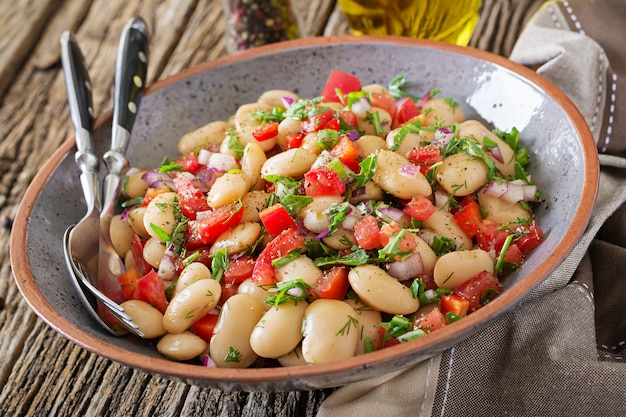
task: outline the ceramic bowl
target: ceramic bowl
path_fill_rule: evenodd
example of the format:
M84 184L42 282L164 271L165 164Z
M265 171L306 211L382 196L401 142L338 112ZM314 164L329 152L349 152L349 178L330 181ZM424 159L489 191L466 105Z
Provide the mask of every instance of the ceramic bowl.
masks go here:
M328 37L294 41L260 48L205 63L153 85L144 97L132 136L128 157L134 166L158 166L165 155L177 156L176 142L181 135L210 121L229 117L240 105L254 101L265 90L276 88L293 90L303 97L318 96L332 68L354 73L366 83L387 84L394 76L403 74L411 83L411 93L420 95L434 87L441 88L441 96L455 98L469 118L475 118L503 130L517 127L532 156L531 173L546 201L537 210L538 222L546 232L546 239L529 257L521 269L505 279L506 290L495 300L471 315L428 336L398 346L332 363L288 368L238 369L211 369L192 364L172 362L159 355L153 343L130 337L116 338L103 331L85 311L66 272L61 243L64 230L83 216L85 208L73 155L75 146L70 139L54 154L37 175L26 193L14 224L11 245L13 269L21 292L35 312L57 331L85 349L129 366L192 384L238 390L278 390L311 389L343 385L411 366L473 335L498 316L513 308L563 261L581 236L590 218L598 182L598 164L594 141L584 120L570 100L552 84L532 71L498 56L474 49L414 39L386 37ZM97 120L96 141L99 153L103 154L110 138L110 113Z

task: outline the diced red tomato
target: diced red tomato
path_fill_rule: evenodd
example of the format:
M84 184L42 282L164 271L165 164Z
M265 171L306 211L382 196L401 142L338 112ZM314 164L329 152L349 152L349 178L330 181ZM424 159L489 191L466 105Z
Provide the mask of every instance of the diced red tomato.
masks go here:
M287 255L293 250L301 248L305 246L305 241L295 228L291 228L284 231L271 240L259 255L252 271L252 279L258 285L267 285L274 284L276 281L274 273L274 269L271 263L274 260Z
M504 263L502 272L505 274L517 270L521 266L524 261L524 255L516 243L512 243L508 248L504 256Z
M304 176L304 186L306 195L311 197L333 195L342 195L345 191L345 185L337 172L325 167L309 170Z
M394 221L389 223L385 223L381 226L379 236L380 242L382 246L386 246L391 238L394 234L399 232L403 229L399 224Z
M302 121L302 129L306 132L316 132L323 129L325 125L331 121L335 117L335 113L333 109L329 109L317 113L310 117L309 119Z
M544 234L543 232L534 220L526 228L519 226L516 231L524 234L515 242L523 254L527 254L539 245L544 239Z
M204 165L200 164L196 155L192 154L187 155L182 157L173 162L180 165L181 165L183 170L187 172L194 173L194 174L204 167Z
M181 213L189 219L196 219L196 213L209 210L210 208L203 193L197 185L193 183L191 179L183 176L180 176L173 179L173 181L176 187Z
M345 123L353 128L356 128L358 119L356 115L351 111L347 110L344 110L339 112L339 116L343 121Z
M278 135L278 122L268 122L264 123L255 129L252 134L255 139L260 142L268 140L273 138Z
M475 235L478 247L486 251L495 254L500 252L509 233L508 231L500 228L498 223L490 218L484 218Z
M475 311L483 305L494 298L495 296L503 291L504 287L497 278L487 271L483 271L454 289L454 293L467 299L470 302L468 312L470 313Z
M231 283L227 283L224 281L222 281L221 286L221 291L219 304L222 305L231 297L237 294L238 290L239 284Z
M320 298L327 299L343 300L350 285L348 279L348 267L342 266L336 266L324 271L324 276L315 283L313 287L312 295L314 299Z
M442 160L440 148L436 146L432 145L426 145L428 146L423 146L412 149L407 153L407 159L413 164L420 167L420 171L422 174L426 174L430 167L434 164Z
M358 149L355 144L347 136L342 136L339 140L337 144L331 149L331 154L336 157L345 165L354 172L359 173L360 171L360 167L358 159L359 155Z
M341 123L338 117L334 117L327 122L327 123L322 126L320 130L323 129L331 129L337 131L339 131L341 127Z
M150 304L156 308L163 314L167 308L168 302L165 293L165 287L161 279L155 270L152 270L137 281L135 292L133 296L134 299L144 301Z
M332 70L325 86L322 91L321 95L325 101L341 102L336 92L337 88L343 95L361 90L361 82L359 78L350 74L336 70Z
M139 236L135 234L131 241L131 252L135 266L139 275L142 276L148 273L153 268L145 259L143 255L143 248L144 246Z
M207 314L192 325L192 329L194 333L208 343L209 343L213 334L215 326L217 322L219 316L216 314Z
M230 261L227 269L224 274L223 281L226 283L230 283L239 284L247 279L252 277L252 274L255 262L254 258L248 255L244 255L239 258L235 260Z
M400 341L395 338L390 338L387 340L388 336L387 335L387 331L384 327L379 327L379 343L378 350L400 344Z
M405 123L409 121L419 115L419 110L414 102L411 98L407 97L408 98L398 100L396 103L397 111L395 120L393 126L394 128L400 126Z
M428 219L437 209L431 201L422 195L418 194L409 201L404 208L404 212L413 218L420 221L424 221Z
M391 121L395 119L397 111L396 101L389 94L385 93L377 93L375 92L370 94L370 100L372 107L380 108L386 111L391 115Z
M295 222L286 209L282 204L277 203L259 212L260 219L269 234L276 235L289 228L293 228L297 226Z
M476 201L469 197L461 200L461 206L463 207L454 214L454 218L461 229L468 237L473 238L478 231L482 223L482 218L480 210L480 207Z
M374 216L368 215L354 224L354 233L358 246L365 250L369 250L377 248L381 246L380 231L378 224Z
M467 314L470 306L470 302L466 298L453 293L451 294L443 295L441 298L441 311L444 315L449 312L457 316L461 317L465 317Z
M447 325L445 314L438 308L434 308L434 309L420 316L415 318L413 325L413 329L420 329L427 333L430 333L439 329Z
M306 135L305 133L291 133L293 134L288 134L286 138L286 145L287 149L299 148L302 144L303 140Z
M164 193L169 192L171 191L167 188L148 188L144 196L144 198L142 204L144 207L148 206L151 201L158 195Z
M131 300L135 292L137 282L140 278L140 275L135 267L129 267L125 272L118 276L118 280L120 283L122 291L126 300Z
M212 213L195 223L197 227L196 231L201 240L205 244L209 244L214 242L221 234L237 225L240 221L243 215L243 205L239 202L217 207Z

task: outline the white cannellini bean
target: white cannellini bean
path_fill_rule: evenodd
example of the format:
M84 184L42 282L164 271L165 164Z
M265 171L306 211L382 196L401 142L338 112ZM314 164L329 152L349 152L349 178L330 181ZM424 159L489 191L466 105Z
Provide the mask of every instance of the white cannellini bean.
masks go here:
M416 243L415 253L419 253L425 270L428 274L432 272L437 261L438 257L431 247L425 240L418 236L411 234L414 239Z
M357 193L352 193L349 200L350 204L356 205L361 202L370 200L377 201L381 201L384 197L384 192L382 188L373 181L368 181L364 186L362 190Z
M432 195L432 190L428 181L420 172L416 172L413 178L406 176L401 173L402 167L410 164L406 158L394 152L386 150L382 150L378 152L378 162L377 169L372 179L385 191L401 199L410 199L415 195L420 194L426 197Z
M329 207L335 204L338 204L342 202L342 196L322 196L320 197L314 197L312 202L298 212L297 217L303 220L305 227L309 230L315 233L319 233L327 229L330 224L330 216L328 210Z
M262 302L250 295L238 293L227 300L224 304L214 330L213 336L210 342L209 350L210 356L219 368L245 368L251 365L258 357L251 348L250 337L254 328L265 312L265 308Z
M212 278L212 274L210 270L207 266L202 263L198 262L192 262L183 269L180 274L175 287L173 296L175 296L191 284L202 279L208 279Z
M143 221L146 210L146 207L138 206L131 209L128 213L128 222L136 234L143 238L146 238L150 236L145 227L144 220Z
M276 277L277 281L289 281L300 278L309 285L313 286L317 281L323 277L323 273L315 264L311 259L306 256L301 256L296 258L280 268L276 268Z
M449 99L441 98L430 98L425 104L422 109L422 111L425 115L424 126L434 126L439 124L443 126L451 125L456 123L460 123L466 119L464 113L460 107L450 105L451 101Z
M340 225L332 234L322 238L323 243L335 250L346 250L357 244L357 242L353 231L347 230Z
M374 135L379 136L384 138L388 134L391 129L392 119L390 115L387 111L377 107L372 107L365 116L359 116L357 119L357 129L361 130L367 135ZM377 132L376 127L372 120L372 115L375 115L377 112L380 123L381 132Z
M440 287L449 289L453 289L457 287L481 272L486 271L493 273L494 269L494 262L489 253L481 249L473 249L475 250L457 251L450 252L441 256L435 266L433 274L436 284Z
M261 180L261 169L267 158L263 150L258 143L253 142L247 144L244 148L243 155L241 159L241 170L248 180L249 187L252 187Z
M265 178L271 174L296 178L302 177L310 168L317 158L317 155L305 149L295 148L280 153L267 159L267 161L263 164L261 172L262 177Z
M250 295L260 301L263 305L265 310L269 310L271 306L266 303L269 295L268 291L262 287L258 286L252 279L246 279L239 285L237 289L237 293Z
M387 145L385 140L378 136L372 135L363 135L353 143L356 145L359 155L364 158L381 150L387 149Z
M317 132L312 132L305 135L303 139L301 144L300 149L304 149L316 155L320 155L323 149L318 146L318 141Z
M348 275L349 281L352 288L360 298L362 302L376 310L391 314L409 314L415 312L419 307L419 300L413 297L410 288L404 285L377 266L373 265L363 265L352 268Z
M135 232L134 231L129 222L121 219L121 215L113 215L109 229L111 242L115 250L121 258L130 250L131 245L131 241Z
M345 302L351 306L355 311L358 322L358 338L355 351L355 355L360 355L366 353L365 349L368 338L371 343L376 347L379 345L379 334L380 324L382 321L381 313L378 311L371 308L358 300L350 299L346 299Z
M362 86L361 90L369 94L370 93L379 93L383 94L388 93L388 92L387 88L379 84L370 84Z
M260 218L259 214L263 209L267 208L270 194L262 190L254 190L244 195L242 199L243 209L243 213L241 223L254 222L259 222Z
M249 223L241 223L229 230L221 234L212 245L209 252L210 255L214 255L221 249L226 248L228 256L239 253L253 246L259 237L262 229L259 223L247 222Z
M262 93L257 100L257 102L275 107L286 109L289 105L285 103L284 96L294 101L298 100L298 95L288 90L276 89L268 90Z
M517 202L509 202L503 199L485 194L484 190L478 193L478 199L479 203L487 212L489 217L493 218L497 223L504 224L516 222L520 219L528 219L532 215Z
M405 133L403 138L400 134L402 129L401 128L397 128L388 133L386 140L387 149L391 149L398 153L402 155L406 155L408 151L418 147L422 146L422 142L425 141L424 136L418 133L412 132Z
M189 331L184 331L186 332L175 334L167 334L163 336L157 344L158 351L165 356L171 359L181 361L190 360L202 354L207 348L207 343L200 337Z
M145 169L137 172L127 177L124 187L124 193L130 198L143 197L148 188L148 184L144 181L143 181L142 177L146 171Z
M308 365L302 353L302 347L299 345L292 351L287 354L282 356L277 359L281 366L285 367L294 366L301 366Z
M143 253L143 257L146 262L156 269L158 269L165 252L165 247L164 243L157 238L151 236L144 244Z
M238 108L234 116L234 120L240 141L245 145L252 142L258 143L265 152L269 151L276 145L276 139L274 138L259 142L254 138L253 133L263 122L252 117L252 114L257 111L272 112L273 108L271 105L260 103L251 103L242 105Z
M305 312L303 330L302 353L307 363L325 363L350 358L354 355L359 334L357 324L356 313L352 307L343 301L327 299L317 299L308 306Z
M498 144L499 151L502 157L502 162L499 161L492 156L490 152L486 152L487 156L493 161L498 169L506 176L513 177L515 172L515 161L516 161L514 153L510 146L503 141L481 123L481 122L474 120L470 120L460 123L457 132L457 136L462 139L465 138L470 138L482 145L484 143L483 138L486 137L490 140Z
M450 195L461 196L465 196L475 192L488 183L488 166L481 160L461 152L450 156L443 160L437 171L436 176L437 181Z
M163 314L149 303L139 300L129 300L122 303L121 305L124 309L125 313L129 315L142 333L143 333L146 339L151 339L162 336L167 332L163 325Z
M155 238L160 239L159 234L155 231L151 225L153 225L161 229L168 234L171 234L177 223L174 212L176 193L172 192L168 192L159 194L151 200L146 209L143 219L145 228L150 236Z
M438 209L426 220L422 221L422 226L432 231L437 235L451 239L455 241L456 247L458 249L471 249L473 245L472 239L471 239L464 233L455 220L452 214L444 209Z
M223 121L215 121L209 123L206 125L187 133L178 140L178 149L181 155L186 155L200 148L207 148L213 145L217 145L221 144L229 127L227 123Z
M221 288L220 283L212 279L202 279L190 284L173 297L165 312L163 320L163 324L166 330L170 333L180 333L187 329L194 323L203 317L216 306L220 299L221 293Z
M302 130L302 121L289 118L287 118L279 123L278 128L277 143L281 149L283 151L287 149L287 142L289 135L295 134L299 134Z
M216 180L207 195L207 203L211 208L215 208L224 205L230 204L242 198L247 192L249 187L247 178L243 173L237 172L227 172Z
M308 306L307 301L294 302L293 300L289 300L277 306L271 306L259 321L252 332L250 339L250 343L253 350L258 356L268 358L276 358L288 354L299 344L303 337L301 330L305 311Z

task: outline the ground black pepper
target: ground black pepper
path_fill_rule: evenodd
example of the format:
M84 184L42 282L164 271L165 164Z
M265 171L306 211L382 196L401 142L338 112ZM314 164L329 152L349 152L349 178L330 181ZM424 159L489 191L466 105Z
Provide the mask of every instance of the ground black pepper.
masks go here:
M226 38L228 51L231 53L267 44L293 39L299 37L299 30L295 16L292 9L290 0L224 0L224 8L227 20Z

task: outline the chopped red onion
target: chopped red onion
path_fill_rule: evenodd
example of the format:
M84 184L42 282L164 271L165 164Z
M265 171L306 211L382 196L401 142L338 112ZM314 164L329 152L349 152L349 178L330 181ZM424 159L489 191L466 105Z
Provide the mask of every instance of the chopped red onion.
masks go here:
M159 263L158 274L161 279L166 281L170 281L174 279L176 267L175 268L174 260L175 256L173 251L174 245L169 245Z
M119 220L126 221L128 220L130 211L136 206L132 206L130 207L126 207L122 212Z
M501 163L505 163L504 162L503 156L499 147L500 146L496 146L489 149L489 150L491 154L495 160Z
M389 207L385 207L380 209L379 210L379 211L382 216L399 223L404 215L403 211L399 209Z
M390 263L386 266L388 273L400 281L404 281L425 273L425 269L423 263L420 253L416 253L403 260Z
M292 97L288 96L283 96L282 99L283 104L287 107L291 106L292 103L293 105L294 100Z
M200 182L202 182L207 190L208 191L218 177L222 174L214 168L203 168L196 173L196 176ZM203 192L207 192L204 189Z
M358 131L355 129L354 129L350 131L345 135L349 140L354 141L358 140L360 136L359 135Z
M408 165L403 165L401 166L399 171L400 175L402 175L408 178L415 179L418 175L420 173L420 169L419 167L415 165L410 164Z
M420 108L424 106L426 103L431 97L431 91L429 90L425 95L421 97L419 101L416 103L416 107Z
M216 364L208 354L205 354L202 358L202 365L209 368L217 368L217 366Z
M213 153L206 149L201 149L198 153L198 163L202 165L207 165L209 161L210 156Z
M219 153L212 153L209 159L207 166L224 172L228 171L232 169L239 169L239 165L237 164L236 160L233 156Z
M520 201L524 201L529 202L534 201L537 190L537 186L527 184L523 181L519 180L508 182L503 182L493 181L489 183L483 192L487 195L502 199L509 202L514 203Z
M449 201L450 197L449 195L441 191L438 190L433 193L434 200L434 204L437 208L441 208L447 205Z
M396 108L398 109L402 108L403 104L410 98L408 97L402 97L396 101Z
M315 236L315 240L320 240L325 237L330 233L330 229L328 228L326 229Z
M168 174L159 172L154 170L150 170L145 172L142 176L142 180L151 188L159 189L162 188L167 188L174 189L175 187L172 179Z
M437 146L441 148L447 146L454 137L454 133L449 128L443 127L436 130L432 141L432 145Z
M419 230L417 234L419 238L420 238L430 245L432 245L433 242L436 235L432 230L423 228Z
M363 117L366 116L367 112L371 110L371 105L368 98L365 95L357 100L353 103L351 109L353 113L359 117Z

